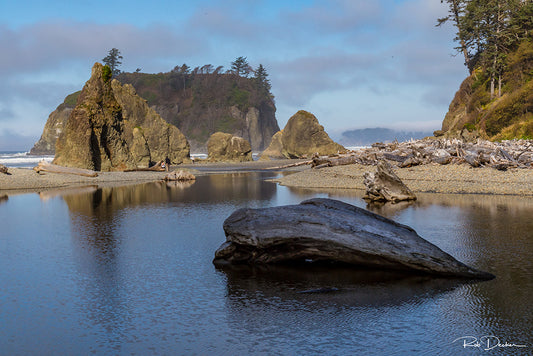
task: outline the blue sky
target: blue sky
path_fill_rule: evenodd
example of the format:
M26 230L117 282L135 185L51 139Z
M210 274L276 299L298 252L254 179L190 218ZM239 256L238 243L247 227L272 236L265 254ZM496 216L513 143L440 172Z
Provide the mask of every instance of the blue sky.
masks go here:
M346 129L372 127L385 127L409 130L433 130L438 129L456 90L467 73L460 56L454 56L453 43L454 31L452 27L435 28L436 19L445 15L448 9L437 0L361 0L271 1L250 0L150 1L48 1L4 0L0 5L0 150L28 150L39 137L49 114L61 103L66 95L81 88L90 75L92 64L106 56L109 49L117 47L124 57L121 70L132 71L138 68L147 73L168 72L175 66L185 63L192 67L208 64L229 68L232 61L239 56L245 56L253 67L263 64L269 73L277 107L277 119L281 128L297 110L303 109L314 113L330 134L335 135Z

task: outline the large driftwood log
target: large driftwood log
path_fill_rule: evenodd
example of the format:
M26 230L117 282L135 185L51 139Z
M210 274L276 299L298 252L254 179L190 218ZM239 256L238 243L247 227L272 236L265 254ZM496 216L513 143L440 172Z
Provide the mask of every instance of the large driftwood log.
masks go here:
M279 166L268 168L268 170L275 170L288 168L300 166L305 165L312 164L313 161L311 160L306 160L308 161L304 161L290 164Z
M57 165L49 163L45 161L40 161L37 166L32 169L38 173L43 172L51 173L70 174L83 176L90 177L97 177L98 173L94 171L86 169L67 167Z
M239 209L226 219L223 226L226 236L226 240L215 253L215 265L295 263L335 262L369 268L402 270L440 275L487 279L495 278L492 274L479 271L462 263L421 237L411 228L368 211L340 201L328 199L311 199L296 205L257 209Z

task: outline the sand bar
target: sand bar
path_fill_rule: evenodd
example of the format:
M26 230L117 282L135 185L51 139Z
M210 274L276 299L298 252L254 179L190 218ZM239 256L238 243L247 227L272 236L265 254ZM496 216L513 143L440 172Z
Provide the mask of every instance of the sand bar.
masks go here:
M417 192L459 194L497 194L510 195L533 196L533 169L524 169L518 168L501 171L487 167L472 168L466 164L451 164L447 165L429 164L406 168L395 168L396 175L413 191ZM310 188L347 188L364 190L363 177L364 172L376 172L376 167L356 164L342 166L328 167L320 169L309 169L274 180L283 185L291 187Z

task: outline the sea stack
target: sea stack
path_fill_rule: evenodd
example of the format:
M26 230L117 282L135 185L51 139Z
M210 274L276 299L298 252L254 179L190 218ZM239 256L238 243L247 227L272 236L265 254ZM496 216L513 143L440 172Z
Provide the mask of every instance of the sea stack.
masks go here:
M283 130L275 134L269 147L262 153L261 159L292 158L301 158L308 157L316 153L320 155L328 155L337 153L346 149L332 140L314 115L304 110L300 110L290 118Z
M54 164L70 167L82 168L100 171L109 171L142 168L146 168L152 163L168 159L175 165L189 160L190 154L189 145L185 137L178 128L165 122L156 112L148 107L145 100L139 97L131 85L123 85L116 80L112 79L109 67L96 62L92 69L92 74L79 96L75 107L70 114L63 131L56 142Z

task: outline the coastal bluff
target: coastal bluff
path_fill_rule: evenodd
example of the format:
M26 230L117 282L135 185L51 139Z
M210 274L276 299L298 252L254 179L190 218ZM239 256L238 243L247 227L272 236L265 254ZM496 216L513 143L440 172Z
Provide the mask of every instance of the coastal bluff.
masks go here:
M113 171L148 167L152 163L168 159L174 164L189 161L190 150L188 141L178 128L165 122L155 111L149 108L145 100L138 96L131 85L123 85L116 80L112 79L109 67L95 62L90 78L79 95L76 105L70 114L61 133L56 141L54 164L70 167L83 168L98 171Z

